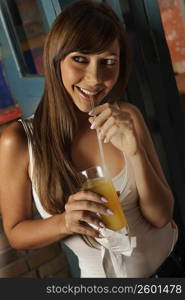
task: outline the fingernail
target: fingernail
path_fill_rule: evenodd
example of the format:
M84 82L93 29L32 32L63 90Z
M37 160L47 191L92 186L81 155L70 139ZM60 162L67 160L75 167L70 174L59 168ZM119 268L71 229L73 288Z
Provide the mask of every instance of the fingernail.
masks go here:
M106 198L102 197L101 196L101 201L104 202L108 202L108 200Z
M87 114L89 115L93 115L93 110L92 110Z
M90 127L90 129L94 129L96 125L94 121Z
M99 222L99 226L103 228L105 228L105 225L101 222Z
M100 232L98 235L99 238L104 238L104 237Z
M114 213L112 210L108 209L107 208L107 212L109 215L113 215Z

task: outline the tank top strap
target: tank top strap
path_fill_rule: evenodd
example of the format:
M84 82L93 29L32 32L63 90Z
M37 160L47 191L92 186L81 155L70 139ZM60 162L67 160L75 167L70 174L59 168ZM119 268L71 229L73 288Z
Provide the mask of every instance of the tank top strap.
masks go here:
M124 178L121 180L123 180L122 184L120 188L120 192L121 194L124 190L127 184L128 178L128 162L127 157L124 153L123 151L123 155L125 163L124 172L125 170L124 174Z
M18 119L18 123L19 122L22 124L26 134L28 143L29 159L29 172L30 178L32 178L33 170L33 157L32 142L33 128L33 124L32 122L33 116L30 117L26 119L21 119L23 118Z

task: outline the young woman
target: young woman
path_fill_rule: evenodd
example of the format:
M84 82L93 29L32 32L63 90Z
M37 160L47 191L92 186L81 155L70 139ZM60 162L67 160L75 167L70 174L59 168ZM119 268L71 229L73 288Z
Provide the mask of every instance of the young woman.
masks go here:
M42 247L61 240L74 252L78 259L82 277L149 277L153 275L172 250L177 238L177 229L172 226L173 196L164 176L149 133L141 114L135 106L120 100L127 82L130 68L130 51L122 23L109 6L93 1L79 1L64 10L56 19L46 39L44 50L45 87L43 96L33 117L13 123L2 134L0 142L0 195L4 229L12 247L19 249L32 249ZM120 194L120 200L128 222L131 237L135 237L136 243L128 253L124 252L113 253L113 249L100 241L110 242L99 229L105 227L99 215L115 213L106 209L104 199L99 195L90 191L80 191L79 180L79 172L93 166L100 165L101 161L95 128L99 133L99 138L103 141L106 166L112 176L115 187ZM43 219L32 220L32 197ZM124 233L120 242L127 243ZM91 97L96 108L91 108ZM97 243L88 243L89 238Z

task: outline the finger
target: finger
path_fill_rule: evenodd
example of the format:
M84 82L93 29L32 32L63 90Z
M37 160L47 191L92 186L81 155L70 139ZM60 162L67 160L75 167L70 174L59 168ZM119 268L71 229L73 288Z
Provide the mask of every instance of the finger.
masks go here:
M82 218L79 220L85 222L88 224L92 224L99 228L99 227L104 228L105 226L101 219L97 214L89 212L83 212Z
M66 216L66 226L67 228L70 233L79 232L77 233L81 232L80 229L79 225L84 225L84 224L93 226L92 225L96 226L96 228L92 227L89 227L97 230L100 228L104 228L105 226L102 221L100 217L97 214L78 211L73 211Z
M92 124L95 119L95 117L90 117L89 120L90 123Z
M81 234L82 234L96 238L101 238L102 236L98 231L98 230L93 229L91 226L86 223L80 223L82 224L78 226L77 229L78 231L77 232Z
M112 112L110 108L107 108L96 117L90 127L92 129L100 128L109 117L111 116Z
M104 140L104 143L109 143L115 134L117 133L118 129L116 125L115 125L111 127L106 134L106 136Z
M105 109L113 107L114 106L108 103L104 103L104 104L96 106L96 107L92 109L94 110L91 110L88 114L91 116L95 116L99 114L105 110Z
M80 191L70 196L68 201L67 203L79 200L79 201L83 200L87 200L92 201L99 203L104 203L108 202L108 199L106 199L100 195L89 190L83 190L81 191Z
M101 128L99 135L100 140L101 139L104 139L106 134L115 123L116 120L115 119L113 116L110 116Z
M97 203L92 201L84 200L78 200L73 202L69 205L66 205L65 208L67 212L76 211L78 211L80 216L79 219L83 219L83 215L82 214L86 212L86 211L91 212L108 215L111 215L111 211L102 204Z

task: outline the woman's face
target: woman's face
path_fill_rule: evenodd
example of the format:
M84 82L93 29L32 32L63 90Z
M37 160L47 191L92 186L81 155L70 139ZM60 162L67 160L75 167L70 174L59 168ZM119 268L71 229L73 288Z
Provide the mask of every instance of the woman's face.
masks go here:
M91 110L91 99L93 99L95 106L99 104L104 97L109 93L115 84L118 78L119 74L119 64L120 48L118 40L115 40L104 52L97 54L86 54L79 52L73 52L69 53L61 63L61 74L63 82L65 88L72 98L75 104L79 109L80 111L87 112Z

